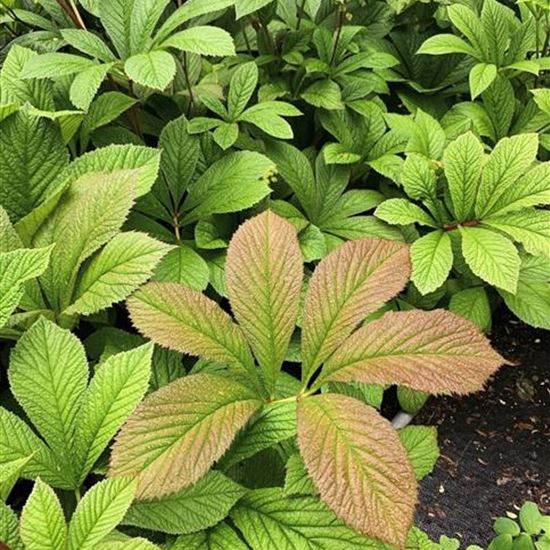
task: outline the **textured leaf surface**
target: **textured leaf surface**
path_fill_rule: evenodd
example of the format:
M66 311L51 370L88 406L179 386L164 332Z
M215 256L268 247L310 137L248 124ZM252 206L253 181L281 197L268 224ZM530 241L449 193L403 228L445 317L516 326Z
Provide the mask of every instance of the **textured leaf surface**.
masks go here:
M77 421L76 445L80 468L80 477L83 479L106 446L138 404L147 390L151 371L151 363L153 348L151 343L126 352L113 355L97 367L93 378L83 397Z
M94 65L93 61L84 57L72 54L53 52L49 52L41 55L31 57L24 66L20 76L25 79L30 78L51 78L64 76L80 72Z
M127 422L119 434L113 449L109 475L139 474L138 498L149 499L174 493L198 481L222 455L227 449L237 433L260 407L261 403L252 391L230 379L208 374L197 374L178 379L147 397Z
M437 428L430 426L408 426L398 431L401 442L405 448L409 459L411 463L417 480L420 480L432 472L439 456L439 448L437 442Z
M249 545L254 549L269 550L294 550L304 548L312 550L373 550L381 548L379 544L360 535L340 521L333 514L318 498L307 496L287 498L279 488L263 489L251 492L241 499L231 513L231 517L244 536Z
M183 30L172 35L160 45L164 48L171 47L196 54L210 56L230 56L235 55L235 48L230 34L223 29L211 26L201 26L199 25Z
M213 528L189 535L183 535L177 538L171 550L224 550L228 549L235 550L249 550L249 548L242 540L232 527L224 523L220 523Z
M517 287L520 265L520 259L516 248L510 240L500 234L490 230L478 227L472 228L464 226L461 230L462 242L462 252L465 260L475 274L491 284L509 292L514 293Z
M198 356L213 362L224 363L236 366L246 367L252 364L251 355L241 330L217 304L199 292L174 283L148 283L135 293L127 302L132 322L142 334L163 346L180 352Z
M532 326L545 329L550 330L550 282L540 282L520 279L515 295L505 291L499 291L503 297L508 308L518 317L525 322Z
M313 373L345 339L362 320L398 293L404 286L409 277L410 269L408 247L400 243L375 239L365 239L345 243L320 262L312 278L306 295L302 328L302 355L304 374L304 379L308 379Z
M295 229L289 222L268 211L242 224L230 241L226 263L226 282L232 310L250 345L263 371L265 381L269 392L273 391L296 322L303 271L302 260Z
M411 202L405 199L397 198L393 198L385 201L377 207L375 214L377 217L391 224L405 225L412 223L417 223L428 226L435 227L435 222L429 214L425 212L422 208Z
M401 312L391 312L357 330L334 354L327 362L321 374L321 380L349 381L353 380L369 383L404 385L414 389L434 394L445 393L464 394L480 390L486 381L505 361L490 346L488 341L471 322L444 310L425 311L414 310Z
M298 404L298 441L301 455L308 471L319 491L321 499L346 523L364 534L388 543L403 547L408 530L411 525L416 501L416 485L413 472L405 451L390 423L384 419L372 408L350 397L334 394L327 394L301 399Z
M177 248L170 251L161 261L156 268L153 280L164 282L173 282L178 283L195 290L204 290L208 285L210 277L210 272L207 262L192 248L181 243Z
M29 455L29 456L6 462L0 462L0 501L5 502L12 490L15 484L21 476L22 471L29 462L33 455Z
M119 477L114 479L106 479L96 484L87 492L79 503L71 519L68 534L68 550L92 550L96 548L96 544L113 530L120 522L133 500L137 484L136 480L128 477Z
M22 512L20 523L20 534L27 550L58 550L65 547L67 534L67 527L65 521L64 514L59 501L54 491L38 478Z
M71 472L72 466L67 462L71 455L74 443L77 416L83 392L86 388L88 377L88 367L83 346L75 336L51 322L41 318L21 337L11 356L9 372L10 385L13 393L31 420L58 456L61 463Z
M488 297L484 288L467 288L452 295L449 305L449 310L475 323L479 328L485 332L489 331L491 327L491 309Z
M162 90L168 86L174 77L176 70L176 65L173 57L170 53L159 50L154 50L149 52L137 54L129 58L125 63L124 68L129 78L141 85L155 89Z
M150 278L156 266L165 254L170 250L171 246L154 239L144 233L132 232L124 232L115 236L87 266L77 286L75 294L75 302L64 312L68 314L80 313L85 314L94 313L124 299L133 291Z
M0 122L0 203L7 211L12 221L17 221L27 214L45 198L53 182L68 163L68 156L60 134L52 121L30 115L26 112L21 111Z
M0 503L0 541L6 545L8 545L8 550L25 550L24 545L19 536L18 523L18 517L9 506L3 503Z
M144 502L139 502L132 505L122 523L172 534L186 534L205 529L214 525L224 519L237 500L245 494L246 490L220 472L212 471L194 485L177 493L155 500Z
M443 285L447 278L451 270L453 261L453 254L451 244L451 240L448 234L442 230L438 230L427 234L415 241L411 247L412 275L411 279L422 294L427 294L434 291Z

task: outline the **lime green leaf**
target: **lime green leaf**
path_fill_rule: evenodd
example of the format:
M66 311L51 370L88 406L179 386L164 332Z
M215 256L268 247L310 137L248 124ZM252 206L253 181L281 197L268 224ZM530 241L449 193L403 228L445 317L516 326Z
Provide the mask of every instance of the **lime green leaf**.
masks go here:
M60 134L53 122L31 115L24 111L20 111L0 122L0 203L8 213L12 221L16 222L44 200L56 178L68 163L68 155Z
M76 445L80 468L81 479L84 478L109 442L143 397L147 389L151 372L151 363L153 348L151 343L126 352L119 353L111 356L97 367L93 378L83 397L76 424Z
M451 34L438 34L427 39L416 52L418 54L441 55L445 55L454 53L470 55L475 58L476 52L469 44L459 37Z
M485 332L489 331L491 327L491 309L486 291L482 288L468 288L455 293L451 298L449 305L449 309L453 312L475 323L479 328Z
M550 282L540 282L528 280L524 280L520 277L515 294L500 290L499 291L508 307L515 315L528 324L535 327L550 330Z
M138 2L130 2L132 9L129 31L129 40L131 53L137 53L145 51L150 48L151 37L159 20L163 14L170 0L142 0Z
M267 211L240 226L230 243L226 263L226 282L232 310L261 367L268 392L273 392L297 318L303 269L302 260L294 227L289 223L271 212Z
M344 105L342 101L341 90L337 83L328 79L323 80L319 80L313 83L301 93L301 97L308 103L315 107L330 110L344 109Z
M259 75L258 68L255 62L249 62L241 65L236 69L231 78L228 96L228 112L232 120L236 120L243 112L251 98L257 85Z
M230 56L235 55L235 48L230 34L226 31L220 28L211 26L195 26L173 34L158 46L164 48L170 47L192 53L207 56Z
M162 90L167 87L175 76L176 66L173 56L168 52L160 50L154 50L149 52L137 54L126 60L124 67L126 73L130 79L144 86L159 90Z
M284 490L284 496L301 495L316 495L318 492L312 480L309 476L302 458L298 452L291 455L286 464L286 470Z
M508 138L504 138L497 143L484 168L477 195L475 212L478 217L485 217L490 213L494 213L496 206L510 188L524 187L518 179L523 175L535 160L539 142L537 134L521 134Z
M25 550L25 546L21 540L19 533L18 517L8 505L0 502L0 540L3 544L8 545L8 550Z
M416 501L416 485L413 471L397 435L389 422L381 417L374 409L350 397L334 394L324 394L300 400L298 404L298 440L300 451L307 469L320 493L321 498L343 521L363 534L397 546L403 546L408 530L411 525Z
M86 117L83 123L83 130L87 135L96 129L106 125L112 122L138 102L137 100L120 92L114 91L104 93L97 98L92 104L89 109Z
M405 225L415 223L432 227L436 227L436 224L432 217L420 207L413 203L405 199L399 198L392 198L381 203L377 208L374 215L390 224Z
M469 219L473 215L477 192L480 181L484 160L483 144L473 133L469 132L462 135L448 145L444 152L443 161L445 174L448 184L454 213L457 220L461 221Z
M505 215L497 216L491 216L483 220L483 225L497 229L507 234L515 241L520 242L528 253L535 255L544 255L550 258L550 212L545 210L537 210L529 208L518 212L512 212Z
M453 24L458 30L464 34L475 50L475 54L473 56L479 59L483 59L486 51L486 42L484 38L484 29L477 14L472 9L465 5L457 4L452 4L448 10L448 14Z
M462 245L462 253L468 265L477 276L495 286L512 293L516 290L520 266L520 259L516 247L509 239L496 232L478 227L461 227Z
M309 496L301 496L286 498L280 488L254 490L241 499L231 513L231 517L243 534L246 541L252 548L264 550L294 550L304 548L310 548L348 550L375 550L380 548L380 544L370 539L363 537L337 519L331 511L317 498Z
M496 520L493 527L495 532L497 535L506 534L513 535L515 536L520 534L520 527L516 522L509 518L501 517Z
M254 12L258 10L269 3L273 0L240 0L237 2L235 2L235 6L237 19L239 19Z
M135 479L128 477L118 477L114 479L106 479L96 484L87 492L79 503L71 519L68 532L68 550L94 550L97 543L112 531L120 522L133 500L137 484Z
M107 2L101 1L98 10L100 20L108 36L115 47L121 59L125 59L131 54L130 37L132 22L133 9L136 4L131 0L111 0Z
M76 76L71 85L70 92L70 101L78 108L86 111L89 107L112 65L110 62L109 64L95 65L83 71Z
M219 472L214 471L209 473L194 485L179 492L154 500L136 503L131 506L122 523L171 534L187 534L211 527L225 518L230 510L245 493L246 489Z
M60 31L63 38L66 42L76 49L90 56L106 62L116 61L116 58L109 48L101 38L95 34L85 29L80 29L68 28Z
M252 363L251 355L242 331L216 303L199 292L174 283L148 283L135 293L128 301L128 308L133 323L143 335L163 346L180 352L198 356L210 361L245 368Z
M210 275L208 265L202 257L190 247L181 243L176 249L170 251L158 264L153 277L155 281L179 283L191 289L198 290L204 290L208 285Z
M429 397L429 394L416 390L411 389L405 386L397 386L397 396L400 407L407 413L411 415L416 415L426 403Z
M73 449L77 418L82 396L86 388L88 376L88 367L83 346L75 336L51 322L41 318L21 337L12 353L9 370L10 387L15 396L33 423L68 470L72 468L67 462Z
M526 533L530 535L536 535L540 534L541 528L542 515L538 508L538 506L533 502L528 501L523 504L519 512L519 519L521 526Z
M469 75L469 83L472 99L474 99L478 96L490 86L497 76L497 68L494 64L488 63L478 63L471 68Z
M172 247L150 237L144 233L132 232L125 232L117 235L98 253L86 267L78 283L75 294L75 302L65 310L65 314L91 314L106 308L124 299L136 289L150 278L156 266L162 258Z
M447 232L439 230L427 234L415 241L411 247L412 275L411 279L422 294L428 294L434 291L443 285L449 275L453 262L453 254L451 244L451 240Z
M398 431L399 437L407 452L408 458L412 465L417 480L421 480L432 472L439 456L439 449L437 441L437 430L435 427L421 426L408 426Z
M151 499L167 495L188 487L200 479L225 452L238 432L261 406L261 402L251 390L228 378L202 373L180 378L147 397L126 423L117 437L111 456L110 475L114 476L139 473L138 499Z
M239 550L249 550L249 547L244 543L240 537L230 526L225 523L218 523L214 528L188 535L182 535L177 538L170 550L220 550L224 549Z
M437 189L437 181L435 171L433 165L430 160L423 156L418 154L409 154L406 159L403 165L401 175L401 182L408 196L414 199L423 199L435 196Z
M80 72L96 64L93 61L87 58L71 54L63 53L53 52L31 57L26 63L20 75L23 79L36 78L56 78Z
M67 534L67 530L63 510L54 490L37 478L33 489L22 511L20 523L20 534L27 550L58 550L65 547Z
M239 132L239 127L237 123L229 123L220 121L212 135L214 140L223 150L227 150L229 148L237 141Z
M0 463L0 501L4 502L10 494L15 484L21 475L22 472L32 457L32 455L5 462Z
M490 346L488 341L473 324L450 312L443 310L430 311L412 310L399 312L389 312L361 328L348 338L326 362L317 384L329 381L356 381L381 384L397 384L433 394L444 393L465 394L480 390L485 382L500 366L504 361Z
M414 119L414 124L412 127L412 132L406 148L407 153L414 153L422 155L428 159L440 159L443 153L446 142L446 135L440 123L434 118L420 109L418 109Z
M302 353L304 380L308 380L317 368L339 347L360 321L364 320L368 314L376 310L400 291L408 279L410 269L408 247L400 243L375 239L364 239L343 244L320 262L312 278L306 295L302 328Z
M239 120L245 122L252 123L271 136L281 139L289 139L293 137L293 130L289 123L283 117L290 117L299 116L303 113L296 108L292 104L280 101L265 101L252 106L239 116Z
M550 116L550 90L545 88L540 89L533 89L529 91L534 95L534 100L536 104L546 115Z

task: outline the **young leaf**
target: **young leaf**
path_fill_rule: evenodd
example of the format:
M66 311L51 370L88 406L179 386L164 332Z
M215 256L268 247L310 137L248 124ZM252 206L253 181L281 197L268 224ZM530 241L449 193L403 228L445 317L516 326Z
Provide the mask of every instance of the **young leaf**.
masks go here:
M136 489L137 481L129 477L118 477L114 479L106 479L96 484L87 492L79 503L72 517L69 525L67 550L94 550L97 544L118 525L132 502Z
M451 244L451 240L447 232L439 230L427 234L415 241L411 247L412 274L411 279L422 294L428 294L436 290L444 284L450 272L453 262L453 254Z
M227 102L229 115L232 120L236 120L242 114L251 98L257 85L259 75L258 68L255 62L249 62L241 65L236 69L231 78L229 89Z
M377 217L391 224L405 225L415 223L432 227L436 227L436 224L432 217L417 205L405 199L399 198L391 198L381 203L376 209L375 214Z
M25 65L20 75L22 79L37 78L56 78L80 72L96 64L88 58L71 54L55 52L50 53L46 53L30 58Z
M307 469L319 491L322 500L345 522L363 534L397 546L404 546L407 533L412 522L416 498L416 485L413 472L404 449L395 431L387 420L383 419L374 409L350 397L334 394L324 394L300 400L298 404L298 444Z
M74 48L90 56L98 59L104 62L116 61L116 58L109 48L101 38L95 34L85 29L76 29L62 29L60 32L64 40Z
M242 224L230 242L226 263L226 278L228 294L233 312L262 369L268 392L272 393L296 323L303 270L302 259L294 227L288 222L268 211Z
M437 428L430 426L408 426L398 431L401 442L407 451L408 458L411 463L417 480L421 480L432 472L440 454L437 439Z
M302 328L302 345L303 379L307 382L316 369L336 350L359 323L399 292L404 286L409 277L410 269L408 247L400 243L375 239L366 239L346 242L320 262L312 278L306 295Z
M112 66L112 62L111 64L95 65L78 74L71 85L70 92L70 101L78 108L87 111L95 96L98 91L101 84Z
M273 0L240 0L239 2L235 2L236 16L238 20L245 16L258 10L269 3Z
M467 288L452 295L449 305L449 310L471 321L479 327L483 332L489 332L491 327L491 309L486 291L482 288Z
M497 67L491 63L478 63L471 68L469 75L469 83L472 99L472 100L479 96L483 92L491 85L497 76Z
M196 54L208 56L230 56L235 55L235 48L230 34L226 31L220 28L211 26L195 26L173 34L158 46L164 48L173 48Z
M246 368L252 364L251 354L241 329L232 321L231 317L214 302L202 294L175 283L149 283L136 292L128 301L128 307L132 321L142 334L160 345L180 352L198 356L210 361Z
M520 278L516 292L513 294L499 289L499 292L502 296L508 308L519 318L530 325L539 328L550 330L550 319L548 313L550 309L550 283L537 281L523 280Z
M397 384L433 394L447 393L466 394L480 390L485 382L505 361L490 346L486 339L473 324L452 313L442 310L429 311L413 310L400 312L389 312L377 320L370 322L350 336L327 361L316 384L321 384L328 381L356 381L381 384Z
M462 239L462 251L464 258L469 266L476 275L493 285L509 292L514 293L517 287L520 267L520 259L516 248L509 239L494 231L478 227L464 227L460 228Z
M12 392L31 420L67 469L71 471L73 466L68 461L73 449L78 411L83 393L86 388L88 377L88 367L83 346L75 336L51 322L41 318L21 337L13 351L8 372Z
M65 521L64 514L59 501L54 491L39 479L37 479L33 489L22 511L20 523L20 534L27 550L58 550L65 547L67 535L67 527Z
M117 302L122 300L147 280L153 273L154 269L161 259L172 247L150 237L144 233L132 232L124 232L115 236L92 260L86 267L80 279L75 292L75 301L65 310L64 314L71 315L76 313L85 314L91 314L106 308Z
M146 53L140 53L133 56L126 60L124 67L126 73L130 79L144 86L159 90L165 89L173 79L176 71L176 65L173 56L168 52L161 50L153 50Z
M233 528L225 523L221 522L211 529L188 535L182 535L178 537L171 548L171 550L220 550L224 549L239 550L249 550L249 546L247 546Z
M151 343L126 352L119 353L111 356L97 367L93 378L83 397L76 424L76 453L78 457L80 479L84 478L109 442L143 397L147 389L151 372L151 363L153 348Z
M442 55L453 54L453 53L464 54L474 57L476 56L476 51L465 41L459 37L451 34L438 34L427 39L417 51L417 54Z
M276 138L283 139L291 139L294 135L291 125L281 116L289 116L287 117L299 116L303 113L289 103L278 101L264 101L249 108L239 116L239 120L253 124L266 133Z
M137 502L131 506L123 521L124 525L130 525L171 534L187 534L208 528L223 520L234 505L246 492L244 488L227 477L220 472L212 471L192 486L174 494L150 501Z
M261 401L252 391L231 379L210 374L196 374L180 378L147 397L122 428L113 447L109 472L111 476L138 474L139 485L137 493L138 499L153 499L177 492L197 482L225 452L238 432L261 406Z
M5 502L9 496L14 486L20 477L24 469L27 465L32 457L30 454L29 456L5 462L0 462L0 502Z
M163 282L172 282L179 283L193 290L204 290L208 286L210 275L208 265L204 259L194 250L188 246L180 244L177 248L169 252L158 265L152 280Z

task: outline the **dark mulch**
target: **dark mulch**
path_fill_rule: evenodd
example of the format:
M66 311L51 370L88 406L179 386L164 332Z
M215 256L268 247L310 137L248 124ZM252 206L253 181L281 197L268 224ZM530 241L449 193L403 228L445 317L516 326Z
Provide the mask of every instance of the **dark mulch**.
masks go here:
M433 398L420 413L414 423L438 425L441 456L433 474L423 481L420 492L420 503L417 514L418 525L424 529L436 540L443 534L460 538L466 544L486 545L491 538L494 517L516 512L525 499L535 501L546 513L550 513L550 332L534 329L519 322L508 313L500 312L499 318L491 336L494 345L502 355L516 365L502 368L488 386L486 391L466 398Z

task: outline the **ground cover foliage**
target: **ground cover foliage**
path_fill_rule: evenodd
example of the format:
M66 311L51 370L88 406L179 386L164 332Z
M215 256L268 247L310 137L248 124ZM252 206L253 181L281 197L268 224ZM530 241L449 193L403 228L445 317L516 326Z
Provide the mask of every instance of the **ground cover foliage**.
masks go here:
M434 542L413 525L417 482L430 473L438 457L436 429L424 425L395 430L380 411L386 388L395 387L401 408L415 413L430 395L478 392L504 361L489 345L492 314L502 304L531 326L550 329L550 140L550 91L546 88L550 57L550 4L546 2L372 0L3 0L0 4L0 434L0 542L9 549L330 549L451 548L451 539Z

